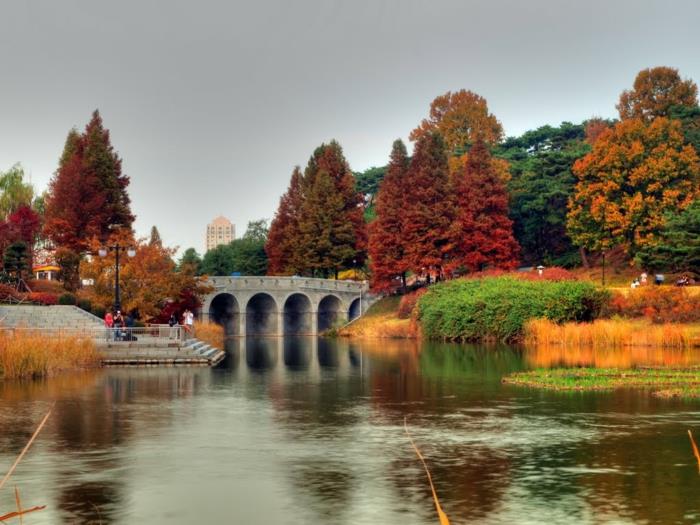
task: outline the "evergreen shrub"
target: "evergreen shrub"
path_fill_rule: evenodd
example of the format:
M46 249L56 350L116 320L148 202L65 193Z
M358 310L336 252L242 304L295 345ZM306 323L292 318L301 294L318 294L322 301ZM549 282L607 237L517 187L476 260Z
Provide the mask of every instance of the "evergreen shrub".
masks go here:
M75 295L71 293L64 293L58 297L58 304L61 305L75 305L77 304L77 300Z
M418 301L419 318L424 335L429 338L463 341L493 340L506 341L516 341L522 338L525 322L535 318L545 318L558 323L569 321L591 321L599 317L609 301L609 293L588 282L568 281L529 280L510 276L499 276L476 279L461 279L435 284Z

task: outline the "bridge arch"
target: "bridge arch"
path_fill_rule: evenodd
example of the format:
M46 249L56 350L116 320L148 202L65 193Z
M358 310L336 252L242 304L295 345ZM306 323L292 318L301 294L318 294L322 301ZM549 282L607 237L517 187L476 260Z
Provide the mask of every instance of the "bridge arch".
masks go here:
M308 296L302 293L292 293L286 299L283 306L284 324L283 322L284 335L306 335L314 333L313 320L313 310L311 301Z
M267 293L261 292L252 296L248 301L246 305L246 335L250 336L271 335L278 335L278 309L277 304L272 296Z
M208 313L210 320L223 326L225 335L237 335L240 327L240 310L238 302L234 295L227 293L220 293L211 300Z
M344 320L345 316L343 316L343 305L341 300L335 295L327 295L321 299L318 306L318 331L321 332L334 327Z
M356 298L350 304L348 320L352 321L360 317L362 313L361 311L362 307L362 303L361 298Z

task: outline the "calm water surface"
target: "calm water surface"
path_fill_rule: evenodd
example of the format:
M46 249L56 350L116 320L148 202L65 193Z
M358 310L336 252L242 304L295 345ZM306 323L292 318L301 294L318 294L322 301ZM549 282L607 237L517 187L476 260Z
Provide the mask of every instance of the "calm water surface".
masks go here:
M318 339L232 341L230 357L222 368L110 369L41 381L0 383L0 474L6 471L51 403L56 407L41 436L0 495L0 514L14 510L13 485L19 486L24 506L46 504L48 509L24 519L27 525L89 523L118 524L437 524L426 478L403 430L404 416L412 435L427 458L443 507L453 523L700 523L700 477L689 446L686 429L700 429L700 403L657 400L645 392L587 393L546 393L500 384L501 375L541 365L698 363L696 353L643 351L621 355L605 352L523 352L513 348L483 348L398 342L362 343Z

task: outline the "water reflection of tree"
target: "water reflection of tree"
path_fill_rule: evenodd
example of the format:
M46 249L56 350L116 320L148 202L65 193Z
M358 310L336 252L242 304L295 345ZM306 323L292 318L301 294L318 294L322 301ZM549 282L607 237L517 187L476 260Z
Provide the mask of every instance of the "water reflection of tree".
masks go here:
M1 450L9 453L15 448L21 449L48 406L44 401L56 401L51 417L42 434L42 441L50 443L49 447L59 463L42 464L42 479L53 479L49 486L55 493L56 506L67 523L110 523L124 512L126 501L124 480L116 477L116 473L128 466L128 458L115 450L142 435L155 436L177 418L180 425L188 412L176 409L166 401L194 396L209 375L209 369L182 368L178 369L111 369L106 371L64 376L35 382L5 382L1 384L3 402L14 400L11 420L3 410L1 421L3 425L2 443L15 443ZM143 409L148 410L148 417L143 417ZM22 398L27 402L16 402Z

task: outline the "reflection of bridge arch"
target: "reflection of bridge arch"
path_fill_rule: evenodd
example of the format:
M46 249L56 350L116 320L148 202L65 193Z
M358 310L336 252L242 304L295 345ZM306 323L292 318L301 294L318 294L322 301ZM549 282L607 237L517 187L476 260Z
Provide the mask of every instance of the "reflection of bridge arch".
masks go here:
M315 333L314 330L312 303L308 296L302 293L293 293L286 298L283 308L284 322L284 335L307 335Z
M252 296L248 301L246 307L246 335L276 335L278 332L277 319L278 321L278 307L273 297L266 293L262 292Z
M318 331L324 331L337 326L343 321L343 305L341 300L335 295L327 295L320 300L318 307Z
M238 302L232 294L226 293L222 293L215 296L211 302L209 308L209 319L214 322L223 326L226 335L237 335L240 323L239 317L240 313Z

